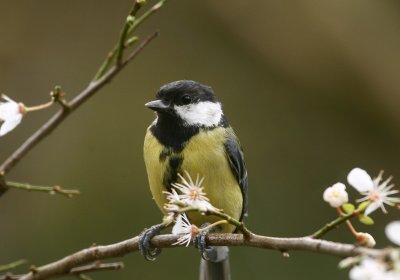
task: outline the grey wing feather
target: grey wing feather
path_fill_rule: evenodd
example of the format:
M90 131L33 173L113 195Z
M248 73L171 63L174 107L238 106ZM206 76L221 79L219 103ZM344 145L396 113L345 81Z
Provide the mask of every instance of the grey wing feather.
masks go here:
M248 177L242 149L240 143L238 139L234 133L230 128L230 132L225 143L225 149L228 156L229 161L231 169L234 175L237 180L241 190L243 199L243 207L240 219L241 221L246 214L247 216L248 204Z

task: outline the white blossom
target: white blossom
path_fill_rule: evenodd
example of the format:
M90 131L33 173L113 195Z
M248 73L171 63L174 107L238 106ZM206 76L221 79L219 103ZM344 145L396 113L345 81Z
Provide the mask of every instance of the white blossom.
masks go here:
M390 206L394 206L395 204L400 203L400 198L396 197L388 197L391 195L400 192L397 190L391 190L394 186L393 184L387 185L391 182L391 177L382 182L382 176L383 172L381 171L377 177L373 179L370 176L365 170L359 168L355 168L349 172L347 179L350 185L351 185L365 197L358 200L358 202L367 201L371 201L371 203L366 209L364 214L368 215L380 207L385 214L387 212L384 206L385 203Z
M336 208L348 202L348 195L345 189L346 189L345 185L341 183L337 183L332 186L327 188L324 192L323 195L323 199L331 205L332 207Z
M400 221L393 221L386 226L385 231L386 235L390 241L399 246L400 246Z
M199 230L197 226L190 223L186 215L187 214L180 214L176 219L175 225L172 229L172 234L183 235L178 238L177 242L176 242L171 245L180 245L185 244L186 248L190 243L193 238L196 237L199 232Z
M181 201L185 204L199 209L204 212L211 209L215 209L210 203L208 197L207 199L206 194L201 186L203 182L204 178L200 179L198 175L194 183L189 173L186 170L185 173L188 179L187 181L181 174L178 174L179 178L180 178L182 183L174 183L171 185L182 193L179 196Z
M8 97L4 95L0 96L7 102L0 102L0 136L2 136L6 134L12 130L17 126L19 125L23 117L25 111L24 108L25 108L23 104L14 101Z
M391 271L387 271L384 277L386 277L381 280L399 280L400 278L400 272L395 270L389 270Z
M165 211L166 211L170 213L174 213L179 212L180 208L180 206L176 204L167 203L163 205L165 206L164 207Z
M390 258L392 262L392 266L394 271L397 273L398 277L399 280L400 278L400 251L397 247L397 249L391 250L389 254Z
M173 204L179 202L181 202L181 198L179 194L177 193L175 189L171 189L171 192L164 191L163 193L166 194L166 199L167 199L169 203Z
M171 192L164 191L163 193L166 194L166 198L168 201L169 202L164 205L164 209L168 212L177 212L180 210L180 206L185 203L181 200L181 198L179 194L178 194L174 188L173 189L172 187Z
M386 269L385 264L381 262L371 258L366 258L362 260L360 264L354 267L350 270L349 277L352 280L382 280L386 279L387 273Z

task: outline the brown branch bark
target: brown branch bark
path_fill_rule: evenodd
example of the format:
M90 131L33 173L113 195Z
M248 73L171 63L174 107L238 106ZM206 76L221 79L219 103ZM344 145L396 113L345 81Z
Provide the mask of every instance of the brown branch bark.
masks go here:
M242 234L210 234L207 239L207 244L214 246L237 246L252 247L276 250L287 253L289 251L308 251L317 253L342 257L353 256L361 254L366 254L376 256L382 253L382 250L359 247L353 245L333 242L324 240L314 239L310 237L288 238L280 238L263 236L254 234L250 234L249 238L245 238ZM69 274L73 268L98 260L119 257L123 256L128 253L138 251L138 247L139 235L130 239L113 244L88 248L72 254L52 263L37 268L33 271L21 277L20 280L47 279L58 276ZM152 245L159 248L165 248L173 246L179 236L168 234L154 237L152 241Z
M0 167L0 177L2 177L8 173L16 164L44 138L52 132L75 110L96 93L100 89L108 83L131 61L155 38L158 36L158 31L149 36L135 49L131 53L125 60L111 68L106 74L99 79L90 83L87 88L77 95L73 100L69 102L40 128L35 132L8 158L5 161ZM0 180L0 196L9 190L4 183L4 180Z
M110 263L104 263L96 262L91 264L83 266L72 268L69 273L72 274L77 275L90 272L97 271L114 270L118 270L124 268L124 264L122 262Z
M100 263L98 260L97 262L82 266L76 267L72 269L68 272L68 275L80 276L81 275L87 273L103 271L112 270L116 270L123 269L125 265L121 262L109 263ZM17 275L10 273L5 273L7 274L0 275L0 280L18 280L25 276L23 275ZM37 268L33 268L34 271Z
M7 273L3 275L0 275L0 280L17 280L21 277L23 276L21 275L15 275L11 273Z

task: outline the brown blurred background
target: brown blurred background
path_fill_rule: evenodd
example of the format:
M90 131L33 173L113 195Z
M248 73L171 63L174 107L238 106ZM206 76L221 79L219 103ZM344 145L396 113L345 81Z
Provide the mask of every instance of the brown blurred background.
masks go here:
M142 158L142 143L145 130L155 116L142 105L151 99L162 84L179 79L193 79L211 85L224 103L225 112L244 146L250 181L250 206L247 224L254 232L272 236L298 236L310 234L335 216L335 211L321 199L324 188L338 181L344 181L351 168L359 166L375 175L382 169L395 176L395 183L400 184L399 122L400 118L400 5L398 1L355 0L351 1L263 1L259 0L239 1L171 1L139 30L142 37L156 29L161 31L161 36L109 85L75 113L33 151L9 175L7 179L38 184L80 188L82 195L70 200L65 197L11 190L0 201L0 264L27 257L35 266L48 263L94 243L108 244L137 235L144 227L160 222L161 215L151 199ZM48 101L48 92L56 85L61 85L70 99L84 88L115 41L132 1L89 0L85 1L39 0L35 1L0 1L0 91L30 106ZM347 278L347 271L337 270L338 258L301 252L291 252L291 259L284 259L278 252L246 248L231 248L231 259L234 279L340 279ZM158 279L162 278L197 279L199 256L194 248L167 250L154 262L147 262L138 254L131 254L122 259L127 266L123 271L92 274L94 279ZM28 115L17 129L0 139L0 161L8 156L57 109ZM399 219L399 211L392 210L389 216L377 211L373 216L377 225L367 227L355 222L358 231L367 231L375 236L379 247L388 245L382 230L389 220ZM353 239L345 226L327 235L327 239L353 243ZM357 197L355 191L349 190L352 200Z

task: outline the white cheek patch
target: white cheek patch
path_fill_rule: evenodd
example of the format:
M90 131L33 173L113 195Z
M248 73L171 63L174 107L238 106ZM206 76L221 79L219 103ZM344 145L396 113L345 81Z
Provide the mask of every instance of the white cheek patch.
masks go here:
M221 104L209 101L199 102L200 103L178 106L174 106L175 111L184 122L188 125L200 125L208 127L214 126L218 125L222 117L222 113Z
M159 115L155 114L156 116L155 120L152 122L151 126L156 125L158 121L158 116Z

